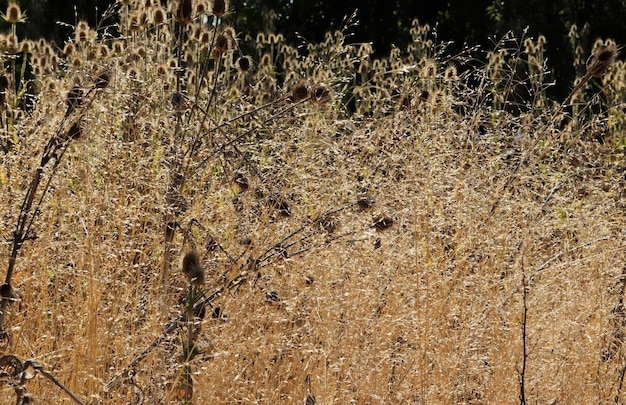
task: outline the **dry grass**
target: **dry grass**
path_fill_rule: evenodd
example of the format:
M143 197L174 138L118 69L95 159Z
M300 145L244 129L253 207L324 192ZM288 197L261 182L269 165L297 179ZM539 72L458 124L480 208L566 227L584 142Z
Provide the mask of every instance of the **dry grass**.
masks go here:
M72 54L46 53L47 44L29 43L30 54L48 62L35 66L37 101L27 113L18 108L19 95L8 89L4 108L0 178L4 266L7 261L20 206L47 143L66 113L65 96L77 83L87 90L103 67L112 70L111 85L98 91L92 104L73 114L82 114L80 139L72 140L53 177L34 224L37 240L27 240L18 256L12 282L17 298L8 308L2 352L34 359L86 403L130 403L140 391L146 403L184 403L178 389L185 359L178 336L188 330L185 321L132 370L131 376L105 393L107 384L160 335L167 321L181 314L187 283L177 260L194 247L205 265L207 294L225 289L207 308L195 343L203 352L188 362L193 376L193 403L520 403L520 378L524 358L523 317L526 308L524 389L527 401L541 403L593 403L626 400L621 386L626 365L624 291L625 162L623 128L624 66L618 61L604 78L590 83L602 87L601 96L576 95L576 110L544 98L541 44L506 37L483 66L461 70L460 59L443 59L432 45L422 46L430 29L414 26L415 44L401 57L399 51L382 60L371 61L371 46L348 44L342 32L329 34L326 43L309 46L305 56L276 37L259 36L252 71L239 72L234 63L241 56L235 46L210 62L201 87L202 58L210 49L194 37L210 27L199 27L198 18L187 26L187 63L180 83L176 78L176 26L171 17L163 24L141 23L141 12L152 12L141 5L120 8L124 38L110 41L101 29L78 27ZM40 403L71 403L66 394L40 375L25 384ZM321 82L332 86L331 102L289 99L289 90L302 82L310 90ZM167 220L179 224L171 244L176 260L162 287ZM14 388L3 384L0 404L15 404ZM517 111L519 87L531 89L527 104ZM376 200L371 208L356 203L363 195ZM185 200L185 210L171 201L171 192ZM171 179L179 170L184 179L181 186ZM11 86L21 79L8 70ZM341 101L355 109L348 116Z

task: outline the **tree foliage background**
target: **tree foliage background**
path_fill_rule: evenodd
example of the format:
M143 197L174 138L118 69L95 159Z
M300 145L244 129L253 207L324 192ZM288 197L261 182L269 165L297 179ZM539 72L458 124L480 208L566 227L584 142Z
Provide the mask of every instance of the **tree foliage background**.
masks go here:
M372 42L377 55L386 55L393 46L404 48L410 40L409 29L414 18L431 26L438 41L454 41L450 51L459 50L464 44L479 45L488 52L501 36L510 30L519 36L526 27L530 36L544 35L547 39L548 63L554 74L557 84L553 91L560 97L567 93L575 74L572 64L573 52L568 35L573 24L578 27L585 53L589 54L595 38L613 38L619 44L626 44L626 0L557 0L548 2L541 0L477 0L470 2L462 0L368 0L344 0L340 2L329 0L297 1L290 0L232 0L230 4L230 20L240 34L253 37L259 32L280 32L292 43L297 44L305 41L320 42L327 31L340 28L342 21L356 10L359 24L352 29L354 42ZM27 13L27 23L20 26L21 34L33 39L44 37L62 44L69 36L71 28L65 25L84 19L93 24L113 0L19 0L19 4ZM7 0L0 2L0 10L6 10Z

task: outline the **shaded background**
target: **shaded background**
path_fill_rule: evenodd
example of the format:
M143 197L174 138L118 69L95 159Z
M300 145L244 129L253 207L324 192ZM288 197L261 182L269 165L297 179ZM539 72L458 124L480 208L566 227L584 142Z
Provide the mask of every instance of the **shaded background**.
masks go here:
M229 21L241 33L254 37L258 31L282 32L293 45L303 41L295 33L315 43L323 40L325 32L339 28L344 18L357 10L359 25L352 29L354 42L372 42L377 56L385 56L394 45L404 49L410 40L409 31L413 18L437 28L438 41L455 41L450 51L459 50L465 42L469 45L481 45L483 49L490 50L501 36L510 29L519 35L527 25L529 35L536 37L542 33L547 39L548 63L558 84L552 90L552 95L561 98L567 93L575 75L572 64L573 52L568 36L572 23L581 28L588 23L588 29L582 39L584 50L588 55L596 38L614 38L618 44L626 44L626 0L557 0L548 2L543 0L450 0L446 1L432 0L344 0L340 2L333 0L231 0ZM43 37L61 44L71 35L72 28L59 23L75 24L76 20L85 19L93 25L113 0L23 0L18 2L27 13L27 23L19 25L19 35L35 39ZM0 10L6 10L7 0L0 2ZM4 22L0 28L9 28Z

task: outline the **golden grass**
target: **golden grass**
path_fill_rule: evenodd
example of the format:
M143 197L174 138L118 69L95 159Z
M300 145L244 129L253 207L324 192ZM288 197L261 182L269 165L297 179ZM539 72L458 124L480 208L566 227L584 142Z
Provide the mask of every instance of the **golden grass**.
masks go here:
M178 259L166 281L173 294L164 313L161 282L165 226L172 154L183 161L185 181L179 191L188 204L173 242L177 258L195 246L206 268L206 290L211 293L243 273L241 283L223 292L207 309L197 343L205 351L189 363L193 377L193 403L519 403L522 350L523 288L527 291L525 395L528 401L543 403L592 403L613 401L620 392L625 359L623 341L626 316L623 307L625 187L621 107L624 94L609 93L605 112L591 117L583 113L596 104L585 104L577 118L555 117L556 106L513 114L492 107L484 94L501 91L492 104L502 106L516 82L491 78L476 88L467 87L444 63L428 53L409 61L393 55L357 79L353 74L372 51L345 43L341 31L328 36L327 44L312 45L306 58L279 41L260 40L254 72L236 71L237 51L226 52L218 75L215 61L197 97L190 83L182 112L170 103L177 84L170 68L165 78L157 72L176 55L157 40L168 26L135 27L124 41L127 51L101 58L85 56L97 46L76 44L83 67L66 66L37 78L41 91L34 110L8 121L2 137L14 144L0 155L1 235L11 238L21 204L44 146L65 114L64 96L79 77L86 89L103 67L111 68L112 80L85 112L81 137L69 145L33 227L38 239L27 241L20 252L12 284L20 299L10 305L2 352L36 360L86 403L130 403L140 390L146 403L184 403L175 395L184 362L177 330L137 365L131 377L105 393L107 383L163 332L164 320L173 319L184 309L179 300L187 287ZM287 104L288 90L301 82L310 87L321 82L332 84L334 101L319 105L306 100ZM40 375L25 385L40 403L70 403L66 394ZM289 58L289 86L282 87L274 69L285 60ZM172 150L185 150L198 133L203 139L196 155L178 155ZM339 98L353 94L356 114L345 115ZM15 404L13 388L3 384L0 404ZM357 198L370 195L377 203L369 209L359 208ZM372 226L382 216L393 220L393 226L381 231ZM499 59L500 79L510 73L511 59ZM232 180L241 172L250 183L246 191ZM473 72L485 79L492 74L493 63ZM204 123L198 109L192 114L193 103L211 111ZM288 205L290 215L280 215L279 200ZM539 93L536 105L553 105ZM279 101L236 119L271 100ZM5 240L3 266L11 245ZM603 129L604 143L594 140Z

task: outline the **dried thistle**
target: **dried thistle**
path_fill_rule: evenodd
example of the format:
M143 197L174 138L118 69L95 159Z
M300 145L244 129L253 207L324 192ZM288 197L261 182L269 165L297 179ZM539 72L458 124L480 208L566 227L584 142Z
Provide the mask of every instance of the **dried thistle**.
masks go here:
M214 16L219 18L223 17L226 13L228 8L228 3L224 0L213 0L213 1L211 5L211 12Z
M182 270L189 282L193 285L198 286L202 286L205 281L205 271L200 262L200 258L198 254L195 250L191 250L183 258L182 266Z
M309 89L306 85L305 83L299 83L291 90L291 94L289 98L291 102L298 102L305 99L309 97Z
M593 77L602 77L608 70L615 60L619 52L618 48L614 46L606 46L608 47L603 47L590 56L587 62L587 74Z
M215 41L215 44L213 49L216 54L220 54L226 52L230 47L230 41L229 37L225 34L224 33L220 33L217 37Z
M11 24L16 24L25 21L25 17L22 13L20 8L18 4L14 2L10 3L7 8L6 14L2 15L2 18L7 22Z
M173 11L173 15L176 21L182 24L188 23L192 21L193 9L193 0L181 0L176 4L174 6Z
M248 56L243 56L237 60L237 65L239 69L243 72L246 72L252 69L253 65L253 63L252 59Z

